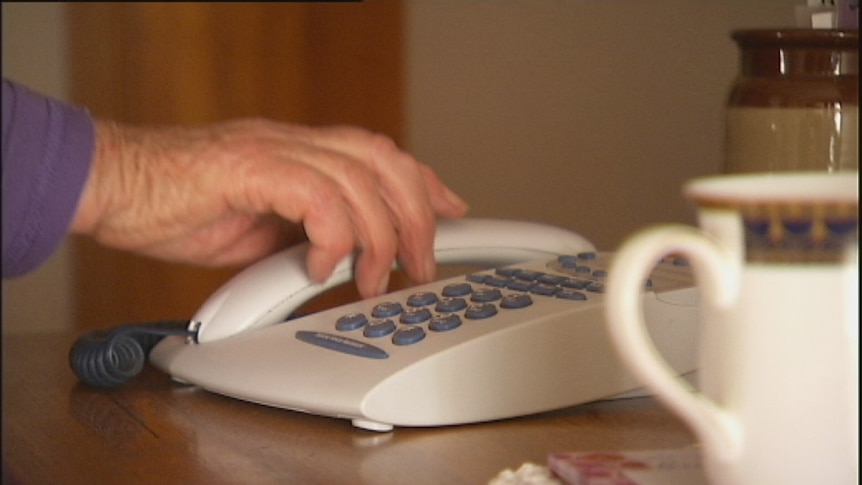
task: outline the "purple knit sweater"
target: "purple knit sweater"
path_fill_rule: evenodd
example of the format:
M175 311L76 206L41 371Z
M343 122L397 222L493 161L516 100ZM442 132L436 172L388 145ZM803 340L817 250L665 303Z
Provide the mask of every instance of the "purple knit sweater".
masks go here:
M87 178L94 146L94 123L89 114L84 110L41 95L4 78L2 86L2 275L4 279L24 274L35 269L48 258L66 236Z

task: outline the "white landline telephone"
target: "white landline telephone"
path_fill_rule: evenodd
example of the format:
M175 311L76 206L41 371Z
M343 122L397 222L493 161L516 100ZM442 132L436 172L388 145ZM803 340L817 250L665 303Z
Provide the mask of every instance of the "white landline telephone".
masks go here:
M488 219L441 220L434 250L440 264L473 264L487 269L418 286L284 321L309 298L351 279L351 257L341 262L327 283L315 284L305 276L305 245L279 252L242 271L211 296L191 320L196 337L166 336L150 351L150 362L176 379L220 394L265 405L350 420L356 427L383 432L398 426L438 426L480 422L538 413L627 393L639 387L619 363L606 332L602 308L602 284L611 255L597 252L591 243L576 233L544 224ZM680 375L695 370L696 296L693 280L686 267L660 262L645 293L645 311L656 343Z

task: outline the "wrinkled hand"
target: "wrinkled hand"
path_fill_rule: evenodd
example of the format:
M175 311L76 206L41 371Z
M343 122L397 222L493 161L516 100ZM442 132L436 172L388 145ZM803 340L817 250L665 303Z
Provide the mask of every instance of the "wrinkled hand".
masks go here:
M86 234L105 245L171 261L213 266L248 264L286 246L308 239L307 267L312 280L324 282L340 259L357 250L356 283L362 297L384 293L393 261L397 258L409 276L417 282L431 281L436 273L433 245L436 217L461 217L467 209L465 202L446 187L429 167L418 162L384 136L351 127L313 128L254 119L195 127L145 128L98 122L96 148L92 169L71 228L75 233Z

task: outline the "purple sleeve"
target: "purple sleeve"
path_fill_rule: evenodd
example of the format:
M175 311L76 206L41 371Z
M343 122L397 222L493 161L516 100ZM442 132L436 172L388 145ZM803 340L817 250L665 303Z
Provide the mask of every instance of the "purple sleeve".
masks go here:
M2 277L7 278L22 275L33 270L48 258L66 236L73 217L89 171L95 136L93 120L86 111L38 94L4 78L2 86Z

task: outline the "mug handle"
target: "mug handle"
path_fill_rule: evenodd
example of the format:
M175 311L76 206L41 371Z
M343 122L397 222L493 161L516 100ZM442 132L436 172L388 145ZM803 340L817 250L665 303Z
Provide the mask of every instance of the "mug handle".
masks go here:
M742 437L742 430L735 419L716 404L683 381L653 345L645 323L641 299L645 281L658 261L670 254L680 254L690 261L700 291L701 311L708 308L717 309L731 304L736 297L733 282L737 279L740 265L717 243L693 227L681 225L667 225L641 231L624 244L615 256L610 268L606 289L605 310L610 334L620 357L635 377L660 400L688 424L711 454L733 453Z

